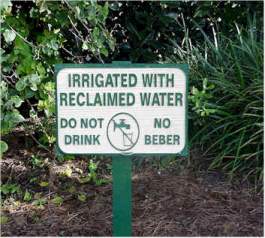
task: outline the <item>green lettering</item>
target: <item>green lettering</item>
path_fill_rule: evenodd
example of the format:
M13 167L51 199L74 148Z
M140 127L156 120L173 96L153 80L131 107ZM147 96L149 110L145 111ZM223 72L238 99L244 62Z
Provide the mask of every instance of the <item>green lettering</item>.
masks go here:
M178 105L183 106L183 95L180 93L176 93L175 96L176 106L180 106Z
M65 135L65 145L67 145L71 144L71 136L67 135Z
M69 93L69 105L71 106L75 106L75 93Z
M145 144L147 145L151 144L151 136L149 135L145 135Z
M60 106L67 106L67 93L60 93Z
M77 94L77 104L80 106L84 106L85 104L85 100L82 100L82 103L80 97L83 97L84 99L85 95L85 94L81 92Z
M79 88L80 86L80 75L78 74L73 74L73 87L76 87L76 83L77 84Z

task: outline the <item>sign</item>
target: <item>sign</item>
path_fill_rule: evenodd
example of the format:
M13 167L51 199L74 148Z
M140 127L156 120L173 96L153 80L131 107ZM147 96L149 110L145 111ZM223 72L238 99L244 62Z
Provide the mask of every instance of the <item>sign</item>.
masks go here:
M139 154L176 154L187 155L187 149L187 65L165 64L122 64L117 62L113 64L96 64L74 65L68 64L56 65L56 92L57 114L57 141L59 149L66 154Z
M60 151L66 154L112 154L113 198L113 236L131 236L132 231L131 220L131 174L132 162L129 156L123 155L139 154L179 154L185 157L188 153L187 146L187 84L188 80L187 73L188 69L187 65L165 64L131 64L127 62L118 62L111 64L100 64L74 65L70 64L56 65L56 94L57 126L57 144Z

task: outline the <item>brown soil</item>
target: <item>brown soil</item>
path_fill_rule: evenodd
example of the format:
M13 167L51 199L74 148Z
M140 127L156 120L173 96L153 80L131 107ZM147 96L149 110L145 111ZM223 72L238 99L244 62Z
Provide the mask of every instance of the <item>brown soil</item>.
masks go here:
M178 176L170 174L158 175L154 174L142 174L134 184L134 234L138 236L262 236L263 232L263 214L262 197L258 195L251 195L248 189L235 189L229 188L229 185L223 182L213 182L208 181L207 177ZM138 190L142 187L143 191Z
M249 187L243 185L233 186L217 174L204 172L196 174L187 170L178 174L175 170L165 169L159 171L148 166L140 171L135 171L133 177L133 236L263 236L263 199L262 194L251 191ZM1 162L2 180L6 182L11 179L32 192L41 193L43 197L47 198L48 203L42 209L20 199L20 203L16 204L12 199L5 200L2 205L2 216L8 217L9 221L1 226L1 236L112 236L112 212L111 203L112 195L111 184L96 186L92 184L78 184L74 177L65 179L51 179L51 170L43 168L33 169L29 165L28 159L30 153L45 156L36 150L27 151L18 149L15 153L9 151ZM49 178L50 186L46 188L30 185L29 180L33 173L42 179ZM75 194L66 192L65 184L75 185L76 190L86 194L87 200L83 202L77 199ZM81 169L87 166L87 160L79 159L65 163ZM57 193L65 199L61 206L54 205L50 199ZM53 167L57 166L52 158L49 158Z

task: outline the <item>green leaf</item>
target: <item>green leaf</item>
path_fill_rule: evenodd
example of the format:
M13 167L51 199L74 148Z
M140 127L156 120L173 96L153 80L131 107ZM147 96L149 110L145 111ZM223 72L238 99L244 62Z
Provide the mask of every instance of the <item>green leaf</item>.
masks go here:
M11 96L10 100L9 100L12 105L13 105L13 103L16 108L20 107L23 102L23 100L17 95L13 96Z
M44 205L47 203L47 199L45 198L40 198L32 202L32 205L39 207L40 209L44 209Z
M119 11L121 6L122 6L123 3L119 2L111 2L109 6L110 9L114 11Z
M6 29L3 34L4 38L7 43L10 43L14 41L16 37L16 35L13 30Z
M84 41L82 45L82 50L88 50L89 49L88 42Z
M38 84L40 84L41 80L39 76L36 74L31 74L33 75L29 75L27 78L30 84L31 84L30 89L33 91L37 91L38 88L37 87Z
M9 218L5 216L1 215L0 218L0 224L2 225L6 224L9 220Z
M115 50L115 40L111 39L111 37L109 37L109 39L108 44L112 52L113 51Z
M32 84L30 87L31 90L33 91L37 91L37 89L38 89L36 84Z
M93 30L92 35L95 41L96 40L97 40L100 34L100 31L98 27L95 27Z
M68 164L65 169L62 173L63 175L67 177L71 177L72 173L72 170Z
M14 57L14 64L15 62L18 64L16 70L16 72L19 76L26 75L24 74L28 75L32 73L32 72L36 72L35 67L36 63L33 59L31 47L19 37L16 37L15 41L15 45L13 53Z
M26 87L27 86L26 82L23 78L18 81L17 82L15 86L16 90L21 91L23 91Z
M4 194L5 195L9 193L9 189L6 184L4 184L0 186L0 192Z
M41 181L39 185L42 187L47 187L49 184L49 182L43 181L42 182Z
M107 17L109 12L108 6L108 2L106 2L102 9L102 14L104 18L104 21Z
M36 179L38 178L34 177L30 179L30 183L34 183L38 180Z
M20 186L15 184L12 184L10 187L10 193L14 194L15 193L19 193L20 191Z
M70 193L75 193L76 191L76 189L73 185L69 187L67 191Z
M91 178L89 175L84 177L79 178L79 182L82 184L87 183L91 180Z
M102 53L106 58L108 55L108 50L105 48L101 48L100 51L101 55Z
M61 206L63 202L63 198L57 195L52 199L52 201L53 203L58 206Z
M79 195L78 193L78 200L82 201L80 202L85 202L87 198L85 194L84 193L80 193Z
M16 84L16 86L15 86L18 91L23 91L28 85L32 91L37 91L38 87L39 83L40 85L41 79L38 74L31 74L29 75L28 75L20 79Z
M91 172L95 172L97 170L98 166L98 164L99 162L96 163L91 159L88 165L89 171Z
M8 56L4 54L5 52L5 50L1 48L0 49L0 61L1 65L2 63L7 61L8 57Z
M0 154L2 157L2 154L6 152L8 150L8 146L7 143L1 140L0 143Z
M2 9L6 10L10 7L12 7L12 3L11 0L1 0L0 5L0 12Z
M104 178L101 179L97 179L95 182L96 185L99 186L103 184L105 184L109 182L107 179L102 179Z
M6 183L7 184L2 184L0 187L1 194L2 193L6 195L9 194L19 193L21 192L20 187L20 186L16 184L12 184Z
M41 77L45 77L46 71L42 64L40 63L38 63L36 67L36 69L38 73L39 76Z
M21 115L17 109L12 110L14 111L8 112L6 113L5 117L5 121L7 121L9 123L16 124L21 122L25 120L25 118Z
M27 189L26 192L25 192L23 200L27 202L31 200L32 198L32 196L28 191Z

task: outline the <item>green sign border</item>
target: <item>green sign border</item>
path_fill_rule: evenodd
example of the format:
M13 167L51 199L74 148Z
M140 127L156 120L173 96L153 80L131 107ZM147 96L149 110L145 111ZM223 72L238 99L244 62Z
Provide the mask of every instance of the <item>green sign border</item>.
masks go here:
M141 154L133 153L118 153L120 152L114 153L99 153L102 155L110 156L114 155L135 156L146 156L150 155L154 156L155 155L164 156L173 155L177 155L185 157L188 157L189 153L188 136L188 95L189 79L188 77L189 73L189 69L188 64L147 64L133 63L126 61L115 61L111 64L55 64L55 92L56 108L55 106L56 114L56 131L57 129L56 137L57 141L56 144L57 149L61 154L70 155L99 155L100 154L87 153L67 153L62 150L59 146L58 141L59 136L58 131L59 131L58 124L58 118L57 87L57 75L62 69L69 68L174 68L181 69L184 73L186 77L186 94L185 101L186 105L185 112L185 145L182 151L178 153L145 153Z

